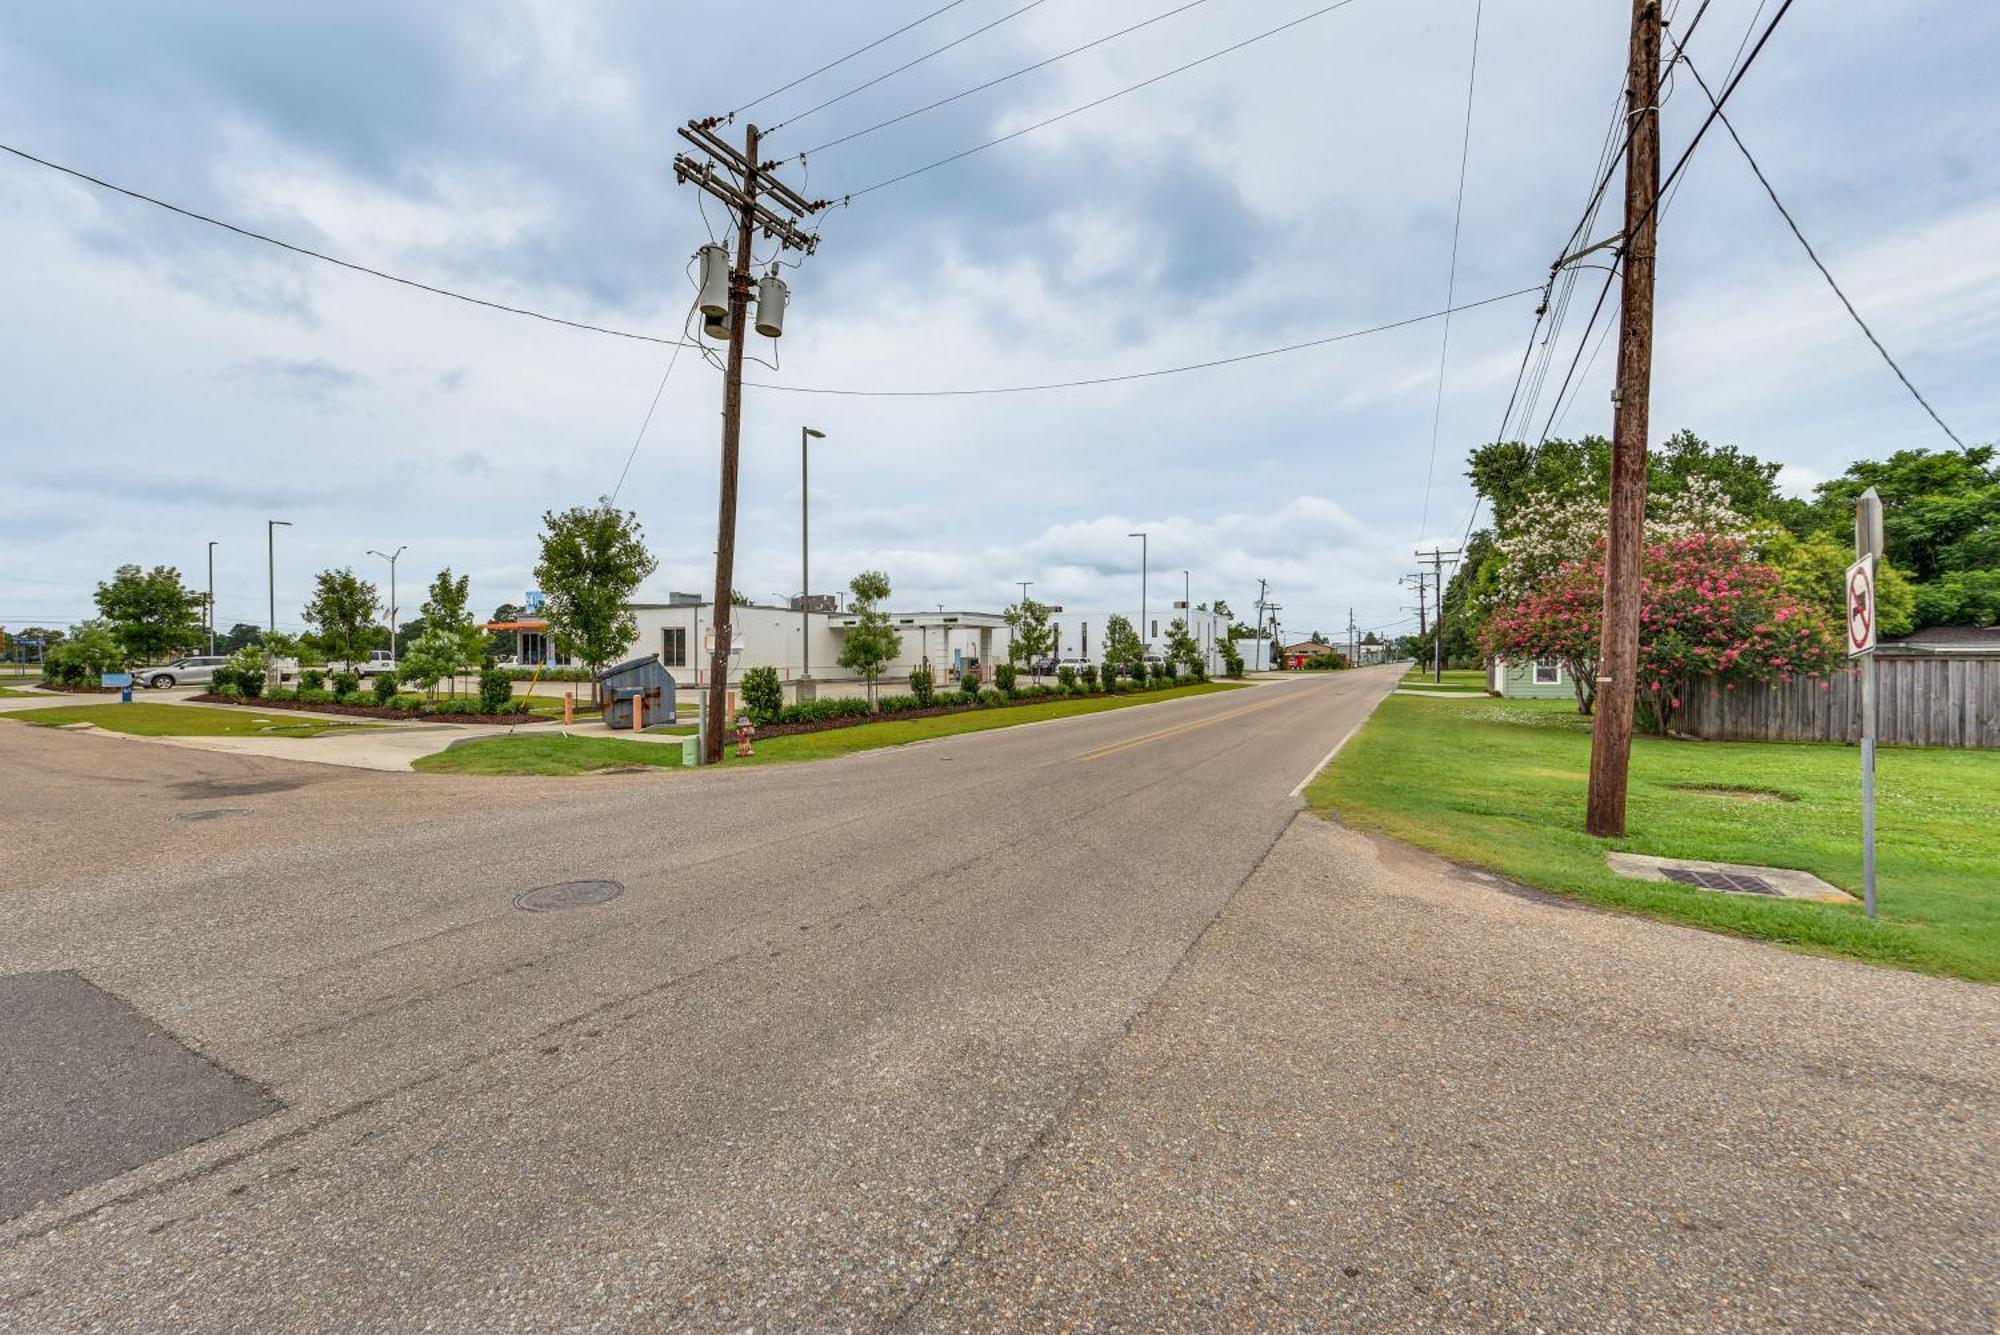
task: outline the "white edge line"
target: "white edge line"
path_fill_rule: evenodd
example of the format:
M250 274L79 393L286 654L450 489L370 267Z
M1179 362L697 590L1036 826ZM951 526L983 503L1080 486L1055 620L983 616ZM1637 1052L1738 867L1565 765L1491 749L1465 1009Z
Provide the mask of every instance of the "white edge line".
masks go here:
M1288 797L1298 797L1307 786L1326 768L1373 713L1372 709L1353 724L1332 748L1290 792Z

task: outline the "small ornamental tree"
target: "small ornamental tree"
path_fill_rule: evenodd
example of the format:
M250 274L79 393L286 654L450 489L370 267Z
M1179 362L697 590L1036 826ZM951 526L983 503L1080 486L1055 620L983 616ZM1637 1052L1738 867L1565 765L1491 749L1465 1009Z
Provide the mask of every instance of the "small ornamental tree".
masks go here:
M149 573L134 563L118 567L111 581L98 584L95 595L97 608L129 660L141 663L151 662L204 643L203 611L206 595L186 589L176 568L156 565Z
M1166 640L1166 662L1170 665L1177 665L1185 668L1190 676L1198 677L1202 669L1200 646L1188 629L1185 617L1174 619L1169 625Z
M1135 666L1143 661L1144 649L1130 620L1117 613L1106 619L1102 655L1107 687L1116 675L1138 676Z
M628 605L641 583L655 572L657 561L647 549L635 513L617 510L606 500L594 506L545 513L535 578L544 595L543 612L558 647L580 660L594 675L635 639L636 623ZM593 679L593 701L599 689Z
M1732 536L1696 533L1648 545L1643 563L1637 685L1655 731L1665 735L1682 703L1704 677L1730 690L1743 683L1824 676L1841 664L1841 645L1826 618L1813 606L1785 591L1778 571L1749 557L1744 541ZM1558 657L1577 683L1580 709L1588 713L1593 702L1585 684L1596 681L1605 547L1599 542L1587 559L1563 566L1542 589L1495 614L1488 628L1487 645L1492 652L1511 657Z
M427 600L421 605L426 635L435 635L446 665L445 675L451 682L450 693L455 695L456 675L481 668L485 655L487 635L469 610L469 576L456 576L448 566L440 571L429 587Z
M870 570L856 575L849 583L853 601L850 610L857 618L857 623L847 629L838 664L861 675L865 679L871 711L875 703L877 678L901 650L901 638L890 623L889 615L881 605L890 595L891 585L886 573Z
M313 627L318 641L331 659L351 665L358 657L362 641L380 607L376 586L355 576L351 568L322 570L316 577L313 597L302 609L303 618Z
M744 709L754 724L762 725L775 724L784 707L783 690L776 668L767 664L746 669L741 678L741 693Z
M1052 619L1050 606L1024 598L1020 603L1005 609L1004 618L1011 630L1007 659L1011 665L1028 665L1032 673L1034 666L1055 655L1059 628ZM1038 682L1040 673L1034 673Z

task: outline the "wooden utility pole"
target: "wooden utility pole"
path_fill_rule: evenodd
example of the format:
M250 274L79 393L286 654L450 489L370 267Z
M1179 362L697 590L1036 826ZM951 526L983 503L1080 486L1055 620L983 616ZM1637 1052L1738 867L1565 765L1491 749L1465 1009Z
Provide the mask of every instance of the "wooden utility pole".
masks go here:
M747 124L741 153L713 133L721 118L707 118L682 127L679 135L707 156L705 161L677 154L674 165L677 182L691 182L726 204L737 221L736 247L727 289L728 352L725 370L714 606L704 749L705 764L720 762L726 710L727 681L733 622L733 568L741 427L742 381L752 276L752 242L758 229L784 247L812 253L817 240L796 227L796 220L827 206L828 201L809 202L778 180L759 159L759 130ZM767 196L782 214L763 201L760 195Z
M1647 475L1659 159L1659 90L1662 22L1659 0L1633 0L1626 103L1628 131L1620 329L1603 608L1586 823L1587 832L1598 837L1622 837L1626 831L1627 786L1635 700Z
M1444 582L1442 576L1442 564L1445 559L1459 557L1463 552L1459 549L1445 550L1434 547L1430 552L1416 551L1415 555L1432 563L1432 584L1437 594L1436 635L1434 641L1434 682L1442 683L1442 644L1444 629Z

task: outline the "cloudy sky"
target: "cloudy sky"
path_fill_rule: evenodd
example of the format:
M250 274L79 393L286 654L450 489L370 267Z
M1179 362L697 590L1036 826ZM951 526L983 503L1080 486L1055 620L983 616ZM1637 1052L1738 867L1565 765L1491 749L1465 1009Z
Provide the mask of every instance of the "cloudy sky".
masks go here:
M671 350L471 307L293 256L0 155L0 625L66 623L89 613L91 586L122 561L175 564L197 581L213 538L220 622L265 618L265 519L279 517L278 622L293 627L312 572L404 544L403 605L439 565L470 572L487 607L529 587L539 515L613 490ZM734 108L937 7L941 0L787 3L173 4L131 2L0 11L0 141L157 196L371 266L578 320L671 336L688 309L687 259L720 216L671 179L678 123ZM1031 384L1183 365L1402 320L1445 305L1474 0L1356 0L1272 39L830 212L819 253L797 270L776 384L880 391ZM737 585L760 601L797 590L799 426L819 426L812 482L815 588L881 566L904 606L998 607L1023 579L1072 608L1136 605L1142 528L1156 584L1248 608L1266 577L1293 632L1398 623L1413 547L1457 540L1471 502L1462 457L1497 428L1534 315L1532 295L1465 312L1452 323L1434 480L1426 493L1442 329L1438 322L1222 368L1110 386L993 397L839 397L753 389L747 397ZM2000 437L2000 200L1999 8L1982 0L1796 6L1731 104L1733 120L1835 273L1939 410L1970 440ZM1664 221L1654 418L1782 461L1801 489L1859 456L1944 443L1825 290L1721 134L1706 141ZM1103 46L840 146L820 144L1184 4L1185 0L1044 0L989 31L773 134L808 194L838 196L1077 106L1320 7L1325 0L1210 0ZM1538 285L1580 210L1623 76L1626 6L1606 0L1487 0L1456 279L1460 302ZM692 353L677 364L623 488L661 563L648 595L712 585L720 377ZM1019 8L1026 0L967 0L747 113L771 126ZM1731 65L1757 0L1714 0L1689 49L1712 81ZM1562 426L1567 433L1609 430L1609 351L1595 362ZM1663 113L1670 161L1706 106L1683 78Z

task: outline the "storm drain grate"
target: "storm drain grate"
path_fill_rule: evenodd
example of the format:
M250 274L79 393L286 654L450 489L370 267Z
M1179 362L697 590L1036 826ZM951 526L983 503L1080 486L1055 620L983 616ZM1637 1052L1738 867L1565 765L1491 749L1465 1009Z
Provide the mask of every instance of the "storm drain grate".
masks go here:
M1663 869L1662 874L1669 880L1710 890L1778 896L1780 892L1765 879L1750 875L1671 867Z
M250 815L249 809L227 808L215 808L190 811L175 815L173 819L180 822L199 822Z
M533 912L553 912L594 907L610 902L624 893L624 885L613 880L583 880L558 883L533 889L516 897L514 902L517 908Z

